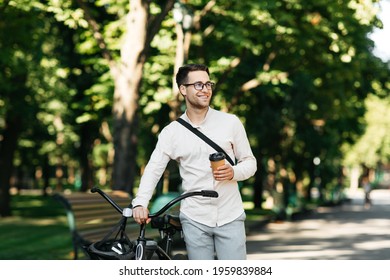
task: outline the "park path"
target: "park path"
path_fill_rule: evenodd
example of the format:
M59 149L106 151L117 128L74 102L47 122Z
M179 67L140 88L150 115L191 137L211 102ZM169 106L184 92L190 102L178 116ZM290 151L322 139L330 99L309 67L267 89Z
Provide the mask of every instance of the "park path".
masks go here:
M320 207L300 220L296 221L271 222L264 226L249 232L247 238L247 260L366 260L390 260L390 190L373 190L372 195L373 205L369 208L365 207L363 201L363 193L359 191L350 192L348 196L351 201L339 206L327 207Z

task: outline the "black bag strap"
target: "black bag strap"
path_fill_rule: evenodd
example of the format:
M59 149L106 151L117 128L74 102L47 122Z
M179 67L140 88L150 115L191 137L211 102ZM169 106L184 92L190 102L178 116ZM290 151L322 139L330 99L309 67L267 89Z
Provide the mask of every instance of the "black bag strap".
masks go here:
M187 128L203 140L212 147L218 152L222 152L231 165L233 166L235 165L233 161L227 153L217 144L210 139L204 134L197 129L193 127L193 126L183 119L182 118L178 118L177 121L181 124Z

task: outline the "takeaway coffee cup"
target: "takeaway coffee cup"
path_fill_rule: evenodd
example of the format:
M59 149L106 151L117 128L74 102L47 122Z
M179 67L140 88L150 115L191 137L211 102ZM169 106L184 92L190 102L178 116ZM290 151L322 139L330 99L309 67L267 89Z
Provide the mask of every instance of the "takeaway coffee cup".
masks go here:
M214 171L220 166L224 165L225 163L225 156L222 152L218 152L216 153L210 154L209 158L211 165L212 170Z

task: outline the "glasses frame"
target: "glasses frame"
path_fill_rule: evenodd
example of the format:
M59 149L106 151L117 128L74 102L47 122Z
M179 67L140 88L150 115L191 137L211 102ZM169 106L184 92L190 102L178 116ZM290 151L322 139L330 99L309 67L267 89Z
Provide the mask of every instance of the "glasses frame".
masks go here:
M213 90L215 87L215 83L210 81L209 81L205 83L199 82L198 82L187 84L182 84L182 85L187 87L188 86L192 86L190 85L194 86L194 89L197 90L203 90L203 89L206 85L206 89L211 90ZM197 85L201 85L201 88L197 88Z

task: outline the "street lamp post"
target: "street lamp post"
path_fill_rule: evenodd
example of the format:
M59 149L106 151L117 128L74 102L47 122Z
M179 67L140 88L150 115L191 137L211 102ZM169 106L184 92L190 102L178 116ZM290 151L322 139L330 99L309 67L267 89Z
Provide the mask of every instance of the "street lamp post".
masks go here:
M175 65L179 67L184 64L184 62L188 57L188 53L190 42L191 35L189 31L192 27L193 23L193 15L192 11L188 7L188 6L178 1L174 4L173 11L173 17L176 23L175 27L176 27L177 40L176 57L176 61Z
M173 17L176 23L180 24L183 29L185 32L191 29L192 28L193 20L193 15L192 11L188 8L188 6L184 4L179 1L178 1L174 4L173 11Z
M176 51L174 67L174 77L177 72L179 67L181 67L188 58L188 53L191 39L191 35L190 31L193 25L193 14L189 7L183 3L178 0L174 5L172 12L173 12L173 18L175 21L175 27L177 39ZM175 99L174 103L172 110L173 114L172 119L176 119L180 111L180 94L174 79L173 77L172 85L172 89Z
M314 182L311 197L317 200L322 201L323 197L322 190L321 178L320 173L320 168L321 160L318 156L313 158L314 170Z

